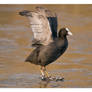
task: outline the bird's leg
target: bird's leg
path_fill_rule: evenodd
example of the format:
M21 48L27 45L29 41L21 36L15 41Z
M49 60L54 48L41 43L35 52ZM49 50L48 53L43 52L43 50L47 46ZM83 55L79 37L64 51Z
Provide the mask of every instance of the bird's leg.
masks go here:
M46 67L42 66L41 67L42 80L48 80L48 79L52 80L53 78L50 76L49 75L47 71L46 72Z
M46 67L42 66L41 65L41 69L42 79L50 78L50 77L47 71L46 72Z
M48 78L50 77L47 71L46 72L46 67L44 67L44 69L45 73Z
M43 67L42 65L40 70L42 75L42 79L46 78L45 77L44 65Z

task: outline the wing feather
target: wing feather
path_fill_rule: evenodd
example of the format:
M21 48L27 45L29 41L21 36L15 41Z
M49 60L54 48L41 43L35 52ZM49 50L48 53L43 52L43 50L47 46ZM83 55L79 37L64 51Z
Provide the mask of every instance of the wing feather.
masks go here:
M38 12L37 13L33 12L30 13L32 13L32 17L28 16L30 17L28 17L30 21L30 25L33 33L34 35L34 39L38 41L37 42L39 41L40 43L46 45L50 43L51 41L51 31L49 23L46 17L47 16L45 16ZM33 42L34 42L34 41L33 40ZM35 40L35 42L36 42L36 41Z
M57 38L57 26L58 28L57 18L56 14L51 12L51 11L45 8L41 7L36 7L37 11L39 11L43 13L45 12L45 14L49 22L52 34L52 38L54 39Z
M33 40L32 43L33 41L32 45L33 43L35 47L36 44L40 44L47 45L51 42L53 41L52 38L53 36L53 40L56 36L57 38L57 17L54 15L48 10L42 7L36 7L36 11L29 11L25 10L21 12L19 12L20 15L28 17L28 18L30 22L31 29L33 33Z

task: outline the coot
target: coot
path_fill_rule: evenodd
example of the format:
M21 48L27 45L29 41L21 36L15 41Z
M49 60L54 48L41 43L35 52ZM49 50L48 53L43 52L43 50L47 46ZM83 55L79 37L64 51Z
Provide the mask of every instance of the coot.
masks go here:
M46 78L48 77L49 79L49 76L47 72L46 71L46 66L51 63L53 62L65 52L68 46L68 42L67 37L68 35L72 35L72 34L69 30L68 28L61 28L58 33L57 30L57 18L56 14L54 14L49 10L42 7L36 7L36 11L31 11L25 10L21 12L18 13L22 16L26 16L30 21L31 30L32 30L34 38L32 42L32 47L33 45L34 49L31 53L27 58L25 61L28 62L38 65L42 66L41 67L41 70L42 78Z

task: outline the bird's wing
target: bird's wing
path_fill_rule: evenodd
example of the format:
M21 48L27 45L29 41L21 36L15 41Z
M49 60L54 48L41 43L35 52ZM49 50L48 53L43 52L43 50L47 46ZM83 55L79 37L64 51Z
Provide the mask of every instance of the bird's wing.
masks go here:
M49 22L52 34L52 37L53 39L57 38L57 28L58 24L57 21L57 17L55 13L53 13L49 10L45 8L41 7L36 7L37 11L41 12L46 14L46 16Z
M52 40L51 34L52 36L50 25L45 13L45 12L38 11L32 12L34 11L29 11L25 10L19 13L20 15L28 17L30 21L30 25L34 36L33 40L33 44L35 47L35 44L39 44L48 45Z

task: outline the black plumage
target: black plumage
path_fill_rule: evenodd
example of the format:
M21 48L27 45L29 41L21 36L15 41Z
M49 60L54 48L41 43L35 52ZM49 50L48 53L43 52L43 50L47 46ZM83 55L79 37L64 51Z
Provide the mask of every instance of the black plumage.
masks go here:
M53 62L60 56L64 53L68 46L68 41L66 35L67 37L67 32L65 28L61 29L59 33L59 37L57 38L52 42L47 45L42 45L38 47L32 52L31 53L26 60L27 61L38 65L45 66ZM65 31L64 33L63 35L63 31Z

